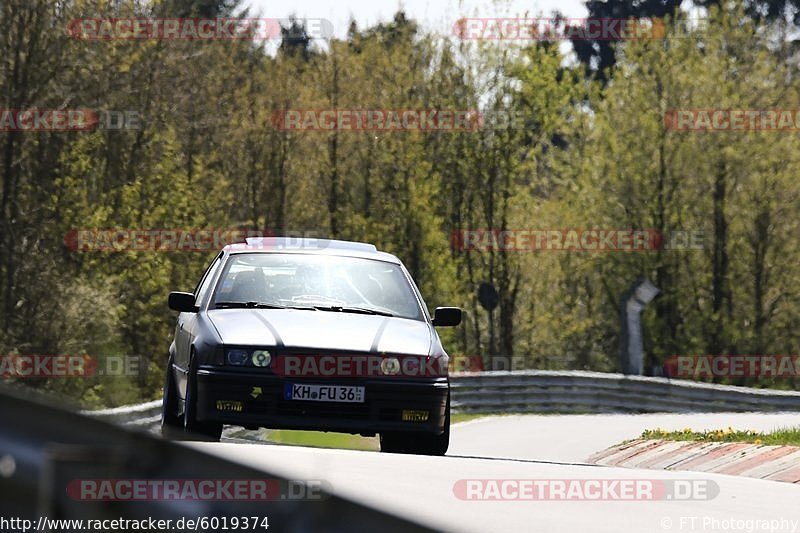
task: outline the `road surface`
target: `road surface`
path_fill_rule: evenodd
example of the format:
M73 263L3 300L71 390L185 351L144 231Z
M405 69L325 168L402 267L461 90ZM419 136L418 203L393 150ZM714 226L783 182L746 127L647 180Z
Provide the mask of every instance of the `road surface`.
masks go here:
M747 531L800 532L800 487L794 485L703 473L632 470L582 464L590 454L625 439L634 438L647 428L682 429L686 426L696 430L732 426L736 429L767 430L799 423L797 414L722 414L656 415L590 415L490 417L453 426L451 450L445 458L233 442L188 444L214 454L294 479L321 480L335 493L444 531L473 532L509 531L630 533L678 531ZM608 501L568 500L516 500L504 501L468 500L457 497L455 488L471 480L522 480L557 480L574 485L575 480L641 480L659 482L692 481L720 489L713 499Z

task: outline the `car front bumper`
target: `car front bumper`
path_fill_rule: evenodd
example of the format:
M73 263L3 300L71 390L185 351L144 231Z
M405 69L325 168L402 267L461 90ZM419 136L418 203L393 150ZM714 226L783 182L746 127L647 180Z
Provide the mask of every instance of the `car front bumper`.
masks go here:
M321 379L287 378L250 371L245 372L222 369L200 368L197 373L197 420L244 426L256 426L274 429L289 429L371 434L387 431L416 431L439 434L444 431L449 382L446 377L413 380L385 378L361 379ZM284 387L286 383L299 384L353 385L365 387L365 401L361 403L322 402L284 399ZM428 411L427 421L403 421L403 411Z

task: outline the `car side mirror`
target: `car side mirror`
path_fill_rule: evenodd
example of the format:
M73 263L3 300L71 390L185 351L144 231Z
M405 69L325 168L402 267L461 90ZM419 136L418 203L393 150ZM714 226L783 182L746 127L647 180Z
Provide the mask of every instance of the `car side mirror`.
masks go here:
M457 326L461 323L462 317L462 310L457 307L439 307L435 309L433 320L433 326Z
M195 304L195 298L192 293L178 292L170 292L168 300L169 309L176 311L193 313L198 311L198 308Z

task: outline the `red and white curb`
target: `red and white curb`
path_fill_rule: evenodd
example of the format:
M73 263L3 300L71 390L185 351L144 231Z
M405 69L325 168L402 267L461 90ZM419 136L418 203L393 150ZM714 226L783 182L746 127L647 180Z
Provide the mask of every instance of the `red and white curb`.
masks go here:
M695 442L645 439L638 439L600 451L589 458L588 462L592 464L633 468L698 471L757 478L792 483L800 483L800 447L790 446L771 446L748 443L713 442Z

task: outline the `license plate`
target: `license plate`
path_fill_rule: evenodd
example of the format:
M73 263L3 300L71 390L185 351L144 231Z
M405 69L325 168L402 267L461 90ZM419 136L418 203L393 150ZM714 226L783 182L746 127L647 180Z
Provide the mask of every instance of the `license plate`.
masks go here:
M363 403L365 395L365 388L358 386L330 385L304 384L296 384L286 383L284 389L284 399L289 400L298 400L328 402L359 403Z

